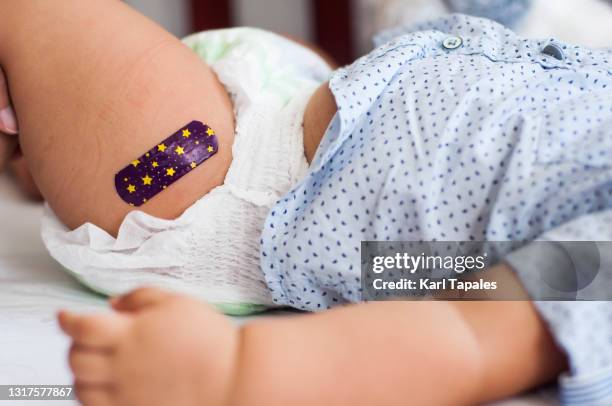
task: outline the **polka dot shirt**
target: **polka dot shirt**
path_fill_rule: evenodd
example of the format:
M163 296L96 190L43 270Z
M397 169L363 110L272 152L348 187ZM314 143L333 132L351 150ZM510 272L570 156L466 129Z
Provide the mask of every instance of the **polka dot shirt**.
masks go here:
M275 303L315 311L360 300L360 241L437 240L460 241L510 240L527 242L582 215L612 209L612 50L590 50L551 39L525 40L497 23L483 19L456 14L418 26L414 31L398 28L378 36L379 48L332 75L330 85L339 109L326 132L307 176L273 207L265 223L261 243L261 265Z
M563 374L560 379L560 398L563 404L574 405L612 405L612 302L604 300L598 301L537 301L533 303L548 326L559 347L568 355L569 373ZM596 241L597 250L582 250L575 261L598 264L598 271L594 278L580 290L578 296L594 298L609 299L610 295L609 289L612 283L612 210L606 210L579 217L540 236L538 240L558 242L567 241ZM545 273L550 275L559 274L559 265L567 261L567 250L548 250L544 256L542 250L532 243L507 255L506 260L515 270L529 293L534 297L543 297L540 292L547 285Z

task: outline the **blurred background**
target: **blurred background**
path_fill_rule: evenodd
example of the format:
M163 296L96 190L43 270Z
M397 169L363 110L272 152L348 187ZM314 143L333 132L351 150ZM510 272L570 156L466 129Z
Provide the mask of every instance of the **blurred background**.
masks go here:
M171 0L126 0L130 4L158 22L179 37L201 30L237 26L254 26L300 38L317 44L332 55L342 65L371 50L371 36L380 30L399 24L409 24L450 12L460 12L485 16L496 19L510 26L523 35L543 38L552 37L573 43L595 47L612 47L612 0Z

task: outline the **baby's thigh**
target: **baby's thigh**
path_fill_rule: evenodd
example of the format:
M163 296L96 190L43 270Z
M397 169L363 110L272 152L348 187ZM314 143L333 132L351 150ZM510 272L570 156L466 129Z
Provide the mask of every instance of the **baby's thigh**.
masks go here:
M71 229L89 221L112 233L116 232L124 216L133 208L121 199L115 189L115 174L192 120L202 121L215 130L219 140L219 153L141 207L143 211L162 218L174 218L215 186L222 183L231 159L231 146L233 135L233 114L229 97L212 72L194 53L158 26L117 1L97 0L86 2L79 0L64 0L59 8L55 2L33 0L29 2L9 2L2 5L0 21L0 62L6 70L21 129L20 142L32 174L42 193L61 220Z

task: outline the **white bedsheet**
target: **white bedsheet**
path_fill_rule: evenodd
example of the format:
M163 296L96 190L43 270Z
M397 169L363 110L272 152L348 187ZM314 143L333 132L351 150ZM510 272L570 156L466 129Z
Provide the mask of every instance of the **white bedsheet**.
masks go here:
M87 312L106 309L106 304L104 299L81 286L64 272L46 253L40 239L38 230L42 206L22 201L7 179L0 175L0 384L7 385L13 384L67 385L73 383L66 360L69 342L60 332L55 322L55 313L61 308ZM548 391L540 391L536 394L499 403L495 406L552 406L557 404ZM56 402L52 405L75 405L76 402ZM33 406L44 402L25 402ZM13 403L0 401L0 405Z

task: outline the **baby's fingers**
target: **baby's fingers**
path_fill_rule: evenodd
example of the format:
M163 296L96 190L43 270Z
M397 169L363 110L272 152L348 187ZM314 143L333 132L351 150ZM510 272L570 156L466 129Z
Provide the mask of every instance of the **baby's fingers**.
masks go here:
M0 67L0 132L12 135L17 134L18 130L17 120L13 109L10 104L10 98L8 92L8 88L6 78L3 71Z
M75 385L75 389L76 395L82 406L112 406L117 405L110 390L105 385L89 385L76 382Z
M107 313L91 315L80 315L65 311L61 311L58 316L59 323L61 328L67 335L71 337L76 344L94 349L105 349L112 350L120 339L126 332L130 321L125 315Z
M0 133L0 173L2 173L10 159L13 155L16 147L17 147L17 141L15 135L7 135L1 132Z
M85 385L110 385L113 381L113 377L111 369L111 356L106 352L92 350L73 344L69 354L69 365L75 377L75 381Z
M10 160L8 168L13 175L22 191L29 199L37 201L43 200L41 193L33 179L31 174L27 166L24 156L21 155ZM9 138L13 136L5 136ZM1 133L0 137L4 135Z
M114 309L120 312L132 312L137 311L166 302L178 296L157 288L146 287L137 289L125 295L113 298L110 303Z

